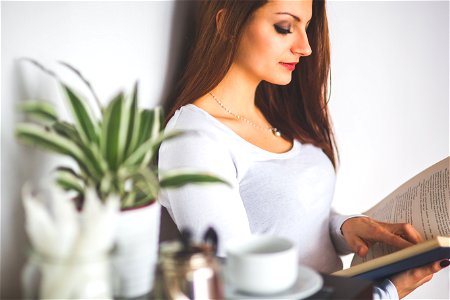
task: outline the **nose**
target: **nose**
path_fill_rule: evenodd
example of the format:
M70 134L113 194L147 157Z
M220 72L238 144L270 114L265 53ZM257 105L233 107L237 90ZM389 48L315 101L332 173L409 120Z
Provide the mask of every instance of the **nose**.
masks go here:
M300 31L293 44L291 48L292 53L301 56L308 56L312 54L312 50L309 43L308 38L306 31Z

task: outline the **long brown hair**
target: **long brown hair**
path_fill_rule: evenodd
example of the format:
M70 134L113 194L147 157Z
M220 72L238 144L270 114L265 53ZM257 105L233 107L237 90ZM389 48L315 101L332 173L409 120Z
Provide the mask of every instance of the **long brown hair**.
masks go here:
M312 17L307 33L312 51L311 55L302 59L292 74L292 81L286 85L277 85L264 81L259 84L256 91L256 104L271 124L280 130L287 139L296 139L303 143L310 143L321 148L336 168L337 150L327 106L328 84L328 79L330 72L330 46L325 0L313 0L312 11ZM248 21L256 9L264 5L268 1L254 1L227 0L223 1L202 1L195 37L186 68L175 90L175 104L167 116L168 120L182 106L193 102L210 91L219 84L226 74L231 66L236 53L240 38ZM216 15L223 8L225 14L219 33L216 24Z

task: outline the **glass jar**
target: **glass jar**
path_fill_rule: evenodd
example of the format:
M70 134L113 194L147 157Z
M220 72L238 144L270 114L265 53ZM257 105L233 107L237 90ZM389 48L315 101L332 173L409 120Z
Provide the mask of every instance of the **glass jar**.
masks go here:
M186 249L180 241L170 242L162 243L160 247L160 259L158 267L157 276L160 280L157 284L159 288L159 295L154 296L158 298L169 299L224 299L223 287L220 269L220 265L215 256L215 250L208 244L202 244L192 245Z
M22 272L22 278L23 296L27 299L88 299L112 299L110 258L109 254L105 254L98 256L83 259L63 258L47 257L38 253L32 252L29 256L26 264Z

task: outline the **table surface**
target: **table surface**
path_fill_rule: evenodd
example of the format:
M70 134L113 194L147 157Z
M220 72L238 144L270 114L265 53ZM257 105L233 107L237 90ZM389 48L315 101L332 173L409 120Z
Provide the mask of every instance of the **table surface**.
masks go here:
M321 273L320 274L324 280L324 284L320 291L305 299L308 300L318 299L329 300L337 299L341 300L343 299L350 300L354 299L363 300L373 300L373 282L371 281L353 278L340 277ZM133 298L133 300L161 299L166 298L163 296L164 292L158 288L161 288L161 283L156 278L154 291L149 294L141 297ZM157 276L162 274L158 273Z

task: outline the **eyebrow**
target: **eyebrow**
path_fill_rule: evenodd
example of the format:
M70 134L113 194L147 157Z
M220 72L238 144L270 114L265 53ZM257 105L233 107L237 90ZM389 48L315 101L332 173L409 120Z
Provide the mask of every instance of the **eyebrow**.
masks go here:
M288 15L292 17L298 22L300 22L300 18L299 17L288 12L279 12L274 14L283 14Z

